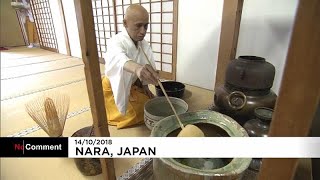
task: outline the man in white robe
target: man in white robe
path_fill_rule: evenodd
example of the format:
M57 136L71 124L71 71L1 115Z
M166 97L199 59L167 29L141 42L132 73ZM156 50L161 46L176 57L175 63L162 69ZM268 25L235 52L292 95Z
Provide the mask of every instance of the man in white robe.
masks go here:
M107 48L107 52L104 56L105 60L105 73L106 77L103 78L103 86L105 101L108 123L111 125L115 125L119 128L122 128L137 124L143 123L143 115L144 103L150 99L153 95L148 88L148 84L152 84L156 85L159 78L157 71L155 71L155 65L153 57L152 50L147 41L144 40L149 23L149 14L141 5L132 5L127 8L125 17L123 22L125 29L120 33L114 36L109 42ZM138 80L142 83L142 87L132 85ZM150 65L148 59L150 60L151 64Z

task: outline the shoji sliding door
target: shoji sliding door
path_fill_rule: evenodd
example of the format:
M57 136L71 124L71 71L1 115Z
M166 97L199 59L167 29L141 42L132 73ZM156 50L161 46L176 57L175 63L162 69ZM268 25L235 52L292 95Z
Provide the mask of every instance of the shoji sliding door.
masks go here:
M49 0L31 0L30 2L32 11L36 25L36 27L39 37L40 47L51 51L58 52L58 48L55 30L54 26L50 7L49 2Z
M161 77L167 79L175 79L176 70L177 48L177 18L178 0L92 0L93 12L99 57L108 50L107 43L112 36L124 30L123 25L124 14L127 8L130 4L139 4L145 7L150 15L150 24L145 38L150 44L153 50L156 63L156 67L160 72Z

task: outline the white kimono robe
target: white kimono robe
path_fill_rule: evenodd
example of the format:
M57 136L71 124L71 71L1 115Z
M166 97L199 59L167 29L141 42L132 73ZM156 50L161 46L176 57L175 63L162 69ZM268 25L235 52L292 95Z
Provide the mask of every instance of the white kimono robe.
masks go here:
M150 64L141 50L141 47L151 62L153 67L155 68L155 65L152 50L147 41L143 40L138 43L138 49L135 45L125 29L123 31L116 35L111 38L107 45L107 51L104 55L105 63L105 75L109 78L116 105L119 111L123 115L125 115L127 108L130 93L131 85L137 80L137 76L135 74L128 72L124 69L124 65L127 61L132 60L140 64Z

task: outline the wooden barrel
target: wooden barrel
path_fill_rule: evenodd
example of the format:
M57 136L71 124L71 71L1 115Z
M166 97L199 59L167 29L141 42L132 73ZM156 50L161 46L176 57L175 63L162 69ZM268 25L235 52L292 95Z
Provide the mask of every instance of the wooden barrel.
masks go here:
M215 164L208 168L202 168L187 164L183 164L181 159L165 158L153 158L153 169L154 179L159 180L165 179L168 180L215 180L227 180L241 179L245 171L249 166L252 159L250 158L243 158L223 159L223 161L227 163L220 165ZM227 116L217 112L204 110L205 111L190 112L179 115L180 118L184 125L189 124L193 124L199 127L204 133L206 137L248 137L247 132L233 119ZM163 119L155 125L151 133L151 137L158 137L177 136L180 130L179 126L174 116L170 116ZM222 162L221 159L200 158L194 160L203 161Z

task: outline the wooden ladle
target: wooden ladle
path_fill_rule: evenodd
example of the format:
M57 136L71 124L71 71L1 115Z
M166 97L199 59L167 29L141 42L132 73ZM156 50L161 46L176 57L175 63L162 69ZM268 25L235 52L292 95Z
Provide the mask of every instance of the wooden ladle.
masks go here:
M160 80L158 78L158 83L162 91L171 107L171 108L173 111L182 130L180 132L177 137L204 137L204 134L201 129L194 125L190 124L189 124L184 127L184 126L181 121L179 117L176 112L176 111L169 98ZM149 59L145 53L141 47L141 49L142 51L147 60L152 68L154 69L152 65L152 64Z

